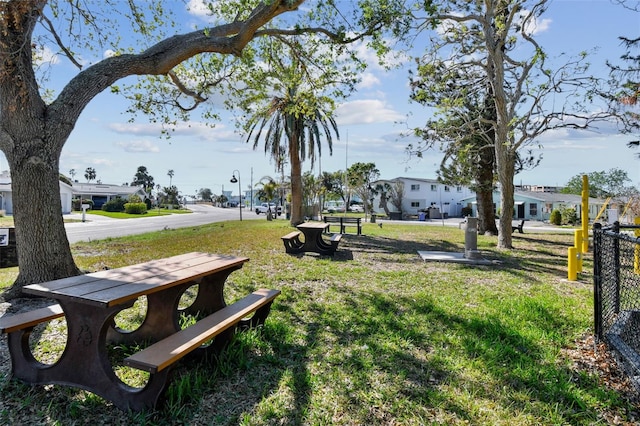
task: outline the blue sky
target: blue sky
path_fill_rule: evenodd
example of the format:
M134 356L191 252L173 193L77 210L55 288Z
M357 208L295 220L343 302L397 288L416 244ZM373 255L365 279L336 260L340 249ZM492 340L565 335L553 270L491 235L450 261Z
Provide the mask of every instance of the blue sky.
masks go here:
M93 100L82 114L62 153L60 171L67 174L71 168L77 170L76 179L84 181L84 169L94 167L101 182L117 184L131 181L138 166L145 165L158 184L165 186L169 185L168 169L174 171L172 182L185 195L194 195L199 188L207 187L219 194L223 188L237 194L238 185L228 182L236 169L240 172L243 190L266 175L275 176L274 166L261 149L254 151L235 131L229 118L212 128L196 121L178 127L170 140L160 138L158 126L149 124L142 116L131 124L125 114L126 102L111 93L103 93ZM324 155L315 170L335 171L357 162L374 162L381 173L381 177L390 179L399 176L433 178L440 159L440 153L430 151L421 159L408 159L404 152L407 141L398 135L409 127L422 125L427 113L420 105L409 103L408 70L402 69L388 72L374 66L368 70L358 91L338 108L337 115L341 139L334 142L333 156ZM545 15L544 28L536 38L551 57L564 52L570 55L595 48L600 50L591 59L593 74L605 76L608 71L604 64L606 59L616 61L624 51L618 40L619 36L637 37L640 32L640 13L631 12L606 0L554 0ZM516 183L536 185L561 185L577 174L619 168L626 170L635 185L640 186L640 161L625 144L630 138L602 128L599 132L571 133L560 131L547 134L539 141L544 145L542 162L536 169L516 175ZM194 22L204 24L204 19L192 14L185 22L185 32ZM0 158L0 169L8 169L6 159ZM72 69L62 61L53 67ZM303 167L307 171L311 165L306 163Z

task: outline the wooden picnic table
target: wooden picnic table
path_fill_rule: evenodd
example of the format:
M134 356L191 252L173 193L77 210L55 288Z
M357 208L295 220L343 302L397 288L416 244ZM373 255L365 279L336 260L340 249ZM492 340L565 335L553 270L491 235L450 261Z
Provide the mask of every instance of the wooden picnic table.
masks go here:
M107 350L108 343L163 342L183 332L179 323L181 314L219 316L210 321L223 322L222 328L216 323L217 330L205 336L217 335L215 345L218 349L230 340L237 324L243 321L248 309L261 315L260 321L264 321L272 300L280 292L276 290L265 290L259 295L254 291L253 298L230 314L221 314L227 308L223 295L224 284L230 273L241 268L248 258L195 252L125 267L25 286L23 292L56 300L65 316L68 330L65 349L58 361L50 365L41 363L34 359L28 347L30 329L13 331L6 328L14 377L35 384L63 384L85 389L112 401L118 408L136 410L153 407L168 384L169 370L167 366L183 356L171 353L164 365L150 366L139 360L132 359L131 364L152 373L146 386L141 389L128 386L117 377L110 362ZM140 296L147 296L146 316L140 327L132 331L124 331L115 326L114 317L121 311L131 307ZM186 290L197 284L197 295L189 307L180 310L179 302ZM196 341L186 352L207 350ZM225 317L235 315L232 321Z

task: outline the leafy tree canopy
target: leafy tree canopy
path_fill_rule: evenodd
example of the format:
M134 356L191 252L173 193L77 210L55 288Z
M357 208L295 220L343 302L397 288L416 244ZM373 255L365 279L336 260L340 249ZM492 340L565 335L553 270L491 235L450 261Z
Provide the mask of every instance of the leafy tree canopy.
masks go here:
M562 193L575 194L581 195L583 183L582 175L586 175L588 179L589 196L594 198L625 197L637 194L638 190L631 185L632 181L628 176L627 172L621 169L614 168L607 171L603 171L587 173L583 173L572 177L561 191Z

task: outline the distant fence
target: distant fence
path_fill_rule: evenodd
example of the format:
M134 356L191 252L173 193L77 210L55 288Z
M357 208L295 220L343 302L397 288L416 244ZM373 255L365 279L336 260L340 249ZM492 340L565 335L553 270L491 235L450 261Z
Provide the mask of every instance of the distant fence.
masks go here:
M640 237L640 225L622 225L616 222L611 226L605 227L595 223L593 233L594 261L594 323L596 336L605 341L620 354L623 365L637 386L640 384Z

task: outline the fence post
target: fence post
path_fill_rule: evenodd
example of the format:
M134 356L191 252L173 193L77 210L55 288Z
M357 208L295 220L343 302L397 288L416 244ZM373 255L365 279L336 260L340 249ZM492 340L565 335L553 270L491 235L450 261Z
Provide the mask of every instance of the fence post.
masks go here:
M593 223L593 255L594 295L594 329L596 340L602 339L602 304L601 289L602 285L601 276L601 231L602 225L599 223Z
M639 274L640 274L640 242L635 245L634 250L634 273ZM637 229L633 231L636 238L640 238L640 229ZM636 225L640 225L640 217L636 217L635 219L634 217L634 224Z
M614 312L619 315L620 311L620 294L621 290L620 285L620 239L616 237L613 242L613 259L614 267L613 265L615 290L614 305ZM617 221L613 223L612 229L614 233L618 235L620 232L620 223Z

